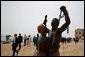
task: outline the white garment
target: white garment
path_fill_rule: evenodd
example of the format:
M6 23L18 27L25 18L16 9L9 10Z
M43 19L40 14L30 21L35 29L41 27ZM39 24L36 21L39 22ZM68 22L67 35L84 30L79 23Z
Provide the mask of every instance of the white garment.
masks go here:
M14 38L13 41L14 44L15 42L16 38Z
M41 34L38 38L38 42L39 42L42 36Z
M48 34L48 38L52 38L53 39L52 42L52 46L53 46L55 38L55 35L56 31L53 32L51 29L50 32Z
M55 36L55 30L54 32L50 30L50 32L48 34L49 39L51 37L53 38ZM52 37L52 36L53 36L53 37Z
M31 42L31 37L29 37L29 41Z
M52 31L50 30L48 34L48 38L50 38L51 37Z
M15 37L13 40L13 43L15 43Z
M24 36L24 39L27 39L27 36Z

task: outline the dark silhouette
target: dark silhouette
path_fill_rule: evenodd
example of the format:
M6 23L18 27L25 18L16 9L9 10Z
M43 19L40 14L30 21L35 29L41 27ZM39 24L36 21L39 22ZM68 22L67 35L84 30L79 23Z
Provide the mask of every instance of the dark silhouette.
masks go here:
M39 52L38 56L46 56L47 55L46 52L46 48L45 50L46 47L45 46L46 42L45 44L46 36L46 35L43 31L42 33L41 31L40 36L38 43L38 52ZM45 27L42 23L39 27L43 26L44 27Z
M75 44L79 42L79 38L77 37L73 39L75 43Z
M45 18L43 23L46 27L47 18L47 15L45 15Z
M27 38L27 46L29 43L29 35Z
M36 45L36 40L35 42L36 37L34 35L33 40L34 45Z
M39 35L38 33L36 38L34 35L33 40L34 44L38 50L37 46L38 48L38 41Z
M23 40L21 34L19 34L18 38L19 50L21 49L21 44Z
M27 36L29 37L29 47L31 43L31 35Z
M67 43L71 43L72 39L73 38L68 37L67 39Z
M64 44L68 43L71 43L72 42L72 38L70 37L67 38L63 37L61 39L61 43L63 44L66 43Z
M59 26L59 21L61 17L61 14L59 20L57 18L53 18L52 22L51 22L52 29L49 31L49 29L45 25L41 24L40 26L38 26L38 31L41 34L41 37L38 44L39 44L39 54L42 55L44 54L44 55L49 55L49 56L59 56L60 54L59 55L60 41L61 41L61 36L63 31L65 31L68 27L70 23L70 19L67 10L65 6L62 6L60 7L61 12L63 12L65 17L65 21L66 21L60 28L57 27ZM50 33L48 34L48 37L46 37L46 33ZM48 39L50 39L49 41ZM47 48L48 45L48 48ZM47 39L47 40L46 40ZM48 41L47 40L48 40Z
M25 33L24 38L24 46L26 46L26 43L27 37Z
M45 20L47 19L47 15L46 14L44 22L42 23L44 24L40 24L37 29L38 29L38 33L40 33L40 35L38 39L38 44L37 48L38 52L38 56L48 56L48 51L47 51L49 48L48 49L46 44L48 43L46 37L47 39L46 35L49 31L49 30L46 26L46 21Z
M38 42L39 34L37 34L36 41L36 46L38 46Z
M15 51L18 55L18 50L16 50L18 46L18 41L17 34L14 34L14 38L15 37L12 44L13 55L12 56L16 55L15 54Z
M64 44L65 43L66 45L67 39L64 37L61 38L61 43Z
M66 22L59 28L58 29L59 24L59 20L57 18L53 18L52 22L51 23L52 28L51 31L52 44L53 49L52 47L50 54L52 56L59 56L60 54L59 53L60 43L62 32L66 30L66 29L69 25L70 24L70 20L67 10L65 6L61 6L60 9L64 14L65 16L65 20Z

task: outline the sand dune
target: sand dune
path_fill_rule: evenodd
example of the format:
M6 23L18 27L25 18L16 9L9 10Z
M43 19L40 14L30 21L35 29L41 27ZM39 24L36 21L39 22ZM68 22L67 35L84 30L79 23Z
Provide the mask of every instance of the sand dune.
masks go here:
M72 43L61 44L59 51L60 51L60 56L84 56L84 41L79 41L76 45L73 41ZM35 52L36 48L33 44L33 43L32 41L29 48L29 45L28 45L24 47L22 42L22 46L21 50L20 50L18 55L15 56L35 56L33 55ZM12 49L10 48L12 48L11 44L1 44L1 56L12 56Z

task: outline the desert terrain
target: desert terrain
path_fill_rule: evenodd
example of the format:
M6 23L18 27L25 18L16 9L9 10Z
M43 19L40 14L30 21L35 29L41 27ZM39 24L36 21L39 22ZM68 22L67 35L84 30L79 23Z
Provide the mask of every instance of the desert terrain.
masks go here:
M60 43L60 47L59 52L60 52L60 56L84 56L84 40L80 40L79 42L75 44L75 42L69 43L64 44ZM18 54L19 55L14 55L17 56L34 56L34 55L36 52L36 48L33 44L33 42L31 42L29 47L29 45L24 46L23 42L22 45L21 49ZM2 44L1 42L1 56L12 56L12 52L13 54L12 49L12 48L11 44Z

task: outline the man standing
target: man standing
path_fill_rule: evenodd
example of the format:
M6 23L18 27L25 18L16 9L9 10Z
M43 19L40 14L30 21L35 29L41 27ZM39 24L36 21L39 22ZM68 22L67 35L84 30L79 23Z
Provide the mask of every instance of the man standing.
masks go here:
M27 38L27 45L29 45L29 35Z
M19 50L21 49L21 44L23 40L21 34L19 34L18 38Z
M57 18L53 18L53 19L51 23L52 28L50 32L52 34L49 35L52 40L52 49L50 51L50 55L53 56L59 56L59 52L60 44L60 40L62 35L62 31L63 32L67 29L70 24L70 22L71 22L69 17L68 12L65 6L61 6L60 9L64 14L65 18L65 23L59 28L58 29L59 24L59 20Z
M26 46L27 37L25 33L24 38L24 46Z
M45 39L47 38L46 35L49 31L49 30L46 26L47 19L47 15L45 15L45 19L42 25L41 23L37 28L39 34L40 32L40 37L37 33L38 41L37 46L36 47L38 51L37 54L37 56L48 56L47 45L48 47L47 42L49 41Z
M29 35L29 47L31 43L31 35Z
M18 55L18 50L16 50L18 46L18 41L17 34L14 34L15 39L14 37L12 45L13 55L12 56L16 55L15 54L15 51Z

